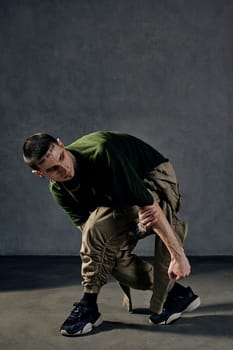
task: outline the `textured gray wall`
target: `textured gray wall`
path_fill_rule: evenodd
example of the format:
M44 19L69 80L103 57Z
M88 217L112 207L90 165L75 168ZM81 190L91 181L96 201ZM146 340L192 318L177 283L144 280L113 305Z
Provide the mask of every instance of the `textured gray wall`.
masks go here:
M79 254L80 234L61 210L50 197L46 182L32 175L22 160L21 150L24 139L33 132L44 131L60 137L67 144L86 133L101 129L126 131L140 137L157 148L173 162L177 172L183 197L182 215L189 223L189 235L186 242L187 253L192 255L233 254L232 223L232 112L233 108L232 97L233 60L232 42L233 0L153 0L149 1L129 0L70 0L32 1L0 0L0 55L1 183L0 254ZM152 255L151 242L149 238L139 245L138 254Z

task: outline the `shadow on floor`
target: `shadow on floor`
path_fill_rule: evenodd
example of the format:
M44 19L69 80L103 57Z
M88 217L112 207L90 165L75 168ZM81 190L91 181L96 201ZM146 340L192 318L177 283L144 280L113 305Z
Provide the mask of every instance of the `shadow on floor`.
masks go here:
M233 316L223 315L205 315L201 316L196 316L180 318L179 320L171 324L166 326L134 324L130 323L115 321L104 321L102 325L95 329L90 333L80 337L88 337L92 335L106 332L110 332L113 330L135 330L139 332L144 332L164 334L176 334L196 336L226 337L233 340L232 328ZM75 337L79 338L80 334Z
M233 312L233 301L232 303L228 303L209 305L202 305L197 309L199 310L206 313L221 312L219 313L230 311L228 312ZM147 308L136 308L133 310L133 314L146 315L150 315L151 313L151 311ZM233 327L233 324L232 325Z
M40 288L49 288L72 285L80 285L81 281L81 261L79 256L65 257L64 256L60 257L29 256L23 257L0 257L0 291L27 290ZM232 271L233 263L233 257L190 257L192 268L192 276L199 275L206 273L219 272L223 271L224 273ZM116 281L110 277L109 282ZM151 258L143 258L146 260L151 260Z

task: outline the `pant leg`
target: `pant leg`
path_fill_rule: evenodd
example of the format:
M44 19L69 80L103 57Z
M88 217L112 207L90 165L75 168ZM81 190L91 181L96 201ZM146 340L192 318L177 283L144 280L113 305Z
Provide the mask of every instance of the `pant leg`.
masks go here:
M117 261L115 266L112 271L112 275L117 279L123 292L123 298L122 305L128 312L132 312L133 307L130 289L131 288L143 290L153 290L153 265L132 253L132 251L135 247L139 238L138 235L134 236L124 243L117 255Z
M133 254L131 252L135 246L126 242L121 248L117 255L117 259L115 267L112 271L112 275L118 280L121 285L127 286L135 289L146 290L153 290L153 280L154 276L153 269L153 265L149 262L144 260L140 257Z
M167 162L162 164L149 174L148 178L145 182L152 193L154 199L158 201L168 221L171 225L178 240L179 240L182 245L187 232L187 226L184 221L183 221L177 217L176 213L179 209L180 205L180 193L175 173L171 163ZM173 288L174 281L169 279L168 274L168 270L171 258L168 250L158 235L156 235L155 240L154 263L154 281L153 292L150 303L150 307L151 311L158 313L162 312L163 305L167 297L168 292Z
M169 265L171 260L169 251L158 235L156 235L155 240L154 268L154 282L153 292L150 303L150 309L154 312L158 313L162 312L163 306L166 300L168 292L171 290L174 285L174 280L169 279L168 272ZM182 221L177 218L172 212L169 204L165 203L162 207L165 214L174 231L178 240L179 240L182 244L186 233L186 224Z
M117 211L110 208L103 207L99 207L92 213L83 228L82 235L82 243L80 253L82 264L82 272L84 291L90 293L98 293L102 285L106 284L107 277L111 274L119 259L119 254L121 247L126 245L126 244L137 219L137 213L133 207L127 208L121 211Z

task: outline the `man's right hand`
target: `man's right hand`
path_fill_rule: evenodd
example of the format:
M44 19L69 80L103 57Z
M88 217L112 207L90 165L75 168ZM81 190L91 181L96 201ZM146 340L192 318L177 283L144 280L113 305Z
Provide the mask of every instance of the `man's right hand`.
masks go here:
M160 214L160 210L159 206L157 202L155 202L151 205L150 205L139 208L138 214L139 220L139 222L143 224L147 230L152 228L158 223Z

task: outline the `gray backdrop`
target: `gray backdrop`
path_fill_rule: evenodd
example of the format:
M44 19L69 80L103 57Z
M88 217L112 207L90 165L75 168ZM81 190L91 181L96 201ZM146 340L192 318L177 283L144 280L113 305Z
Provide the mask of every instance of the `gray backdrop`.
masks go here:
M229 255L233 253L232 234L232 80L233 54L232 46L233 0L227 0L117 0L37 0L0 0L0 58L1 182L0 255L26 254L75 255L79 253L80 233L73 226L70 220L53 201L48 192L47 181L34 177L22 161L21 148L25 138L34 132L43 131L58 136L67 144L84 134L100 129L125 131L139 137L153 145L172 161L176 169L183 197L182 216L189 222L189 235L186 241L187 253L191 255ZM139 243L138 254L153 255L151 238Z

